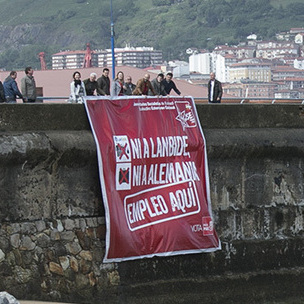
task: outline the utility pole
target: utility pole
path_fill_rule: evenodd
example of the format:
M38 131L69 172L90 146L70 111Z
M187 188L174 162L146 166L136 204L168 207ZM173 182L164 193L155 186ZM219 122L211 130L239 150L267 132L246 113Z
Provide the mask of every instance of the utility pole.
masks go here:
M114 26L113 15L112 0L110 0L110 4L111 18L111 42L112 58L112 78L115 79L115 60L114 43Z

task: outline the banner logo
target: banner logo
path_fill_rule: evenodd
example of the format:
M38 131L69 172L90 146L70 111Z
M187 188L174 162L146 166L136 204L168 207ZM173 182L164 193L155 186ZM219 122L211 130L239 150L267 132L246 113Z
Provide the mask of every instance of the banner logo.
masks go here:
M123 136L113 136L115 148L116 162L126 162L131 161L130 146L128 139L129 138L125 135L121 135Z
M203 235L205 236L209 236L214 234L214 231L213 222L210 216L207 216L202 218L203 230Z
M175 101L176 108L178 113L178 115L176 118L176 120L180 121L184 131L185 129L186 128L192 128L197 126L195 118L191 105L188 101Z
M116 190L130 190L131 188L131 163L120 163L116 164Z

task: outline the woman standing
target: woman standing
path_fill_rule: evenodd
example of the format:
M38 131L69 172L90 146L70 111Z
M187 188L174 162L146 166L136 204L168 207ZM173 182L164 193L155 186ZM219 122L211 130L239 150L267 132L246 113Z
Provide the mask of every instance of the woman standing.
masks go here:
M73 80L70 85L70 92L69 103L83 103L83 96L86 96L86 92L84 84L81 80L81 76L80 72L76 71L73 75Z
M124 95L124 75L122 71L119 71L116 76L116 78L115 78L111 88L111 96L120 96Z

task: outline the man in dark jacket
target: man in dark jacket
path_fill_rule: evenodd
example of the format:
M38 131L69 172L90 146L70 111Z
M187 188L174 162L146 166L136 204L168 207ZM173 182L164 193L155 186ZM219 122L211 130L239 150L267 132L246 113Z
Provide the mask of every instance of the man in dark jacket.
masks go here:
M212 72L210 74L210 79L208 83L208 102L211 103L221 103L222 93L222 87L221 82L215 79L215 74L216 73Z
M23 97L21 92L19 91L16 80L15 80L17 77L17 72L15 71L11 71L10 74L5 80L3 84L6 101L6 102L11 103L16 103L16 100L17 96L23 100L24 101L25 101Z
M173 75L171 72L168 72L166 75L165 79L162 82L164 86L165 91L167 95L170 95L171 90L173 89L176 93L176 94L181 95L181 93L177 88L174 82L172 81Z
M163 83L164 75L163 73L159 73L156 78L151 81L151 84L153 88L156 95L161 96L165 96L168 94L165 92L165 88ZM151 91L149 91L149 95L153 95Z
M110 80L108 76L109 74L109 70L108 68L104 68L103 71L103 73L101 77L97 79L97 83L98 85L97 90L97 94L100 95L110 95Z
M83 83L84 83L87 96L92 96L97 94L97 90L98 86L96 79L97 78L97 74L95 73L91 73L89 78L84 80Z
M124 84L124 95L132 95L132 93L134 90L136 86L136 85L132 83L132 79L131 76L127 76L126 79L125 83Z

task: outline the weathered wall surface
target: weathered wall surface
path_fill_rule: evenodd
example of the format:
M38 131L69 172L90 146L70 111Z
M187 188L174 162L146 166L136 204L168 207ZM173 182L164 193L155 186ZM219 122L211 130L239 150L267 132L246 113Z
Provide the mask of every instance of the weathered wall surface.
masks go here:
M304 224L303 220L304 196L303 192L304 118L301 107L294 105L199 105L198 111L206 138L209 163L211 198L216 227L221 239L223 250L214 253L149 259L113 264L103 264L105 230L104 213L99 185L95 146L83 105L16 104L0 106L0 289L8 291L17 298L64 301L84 303L261 303L265 300L283 299L294 296L304 297Z

